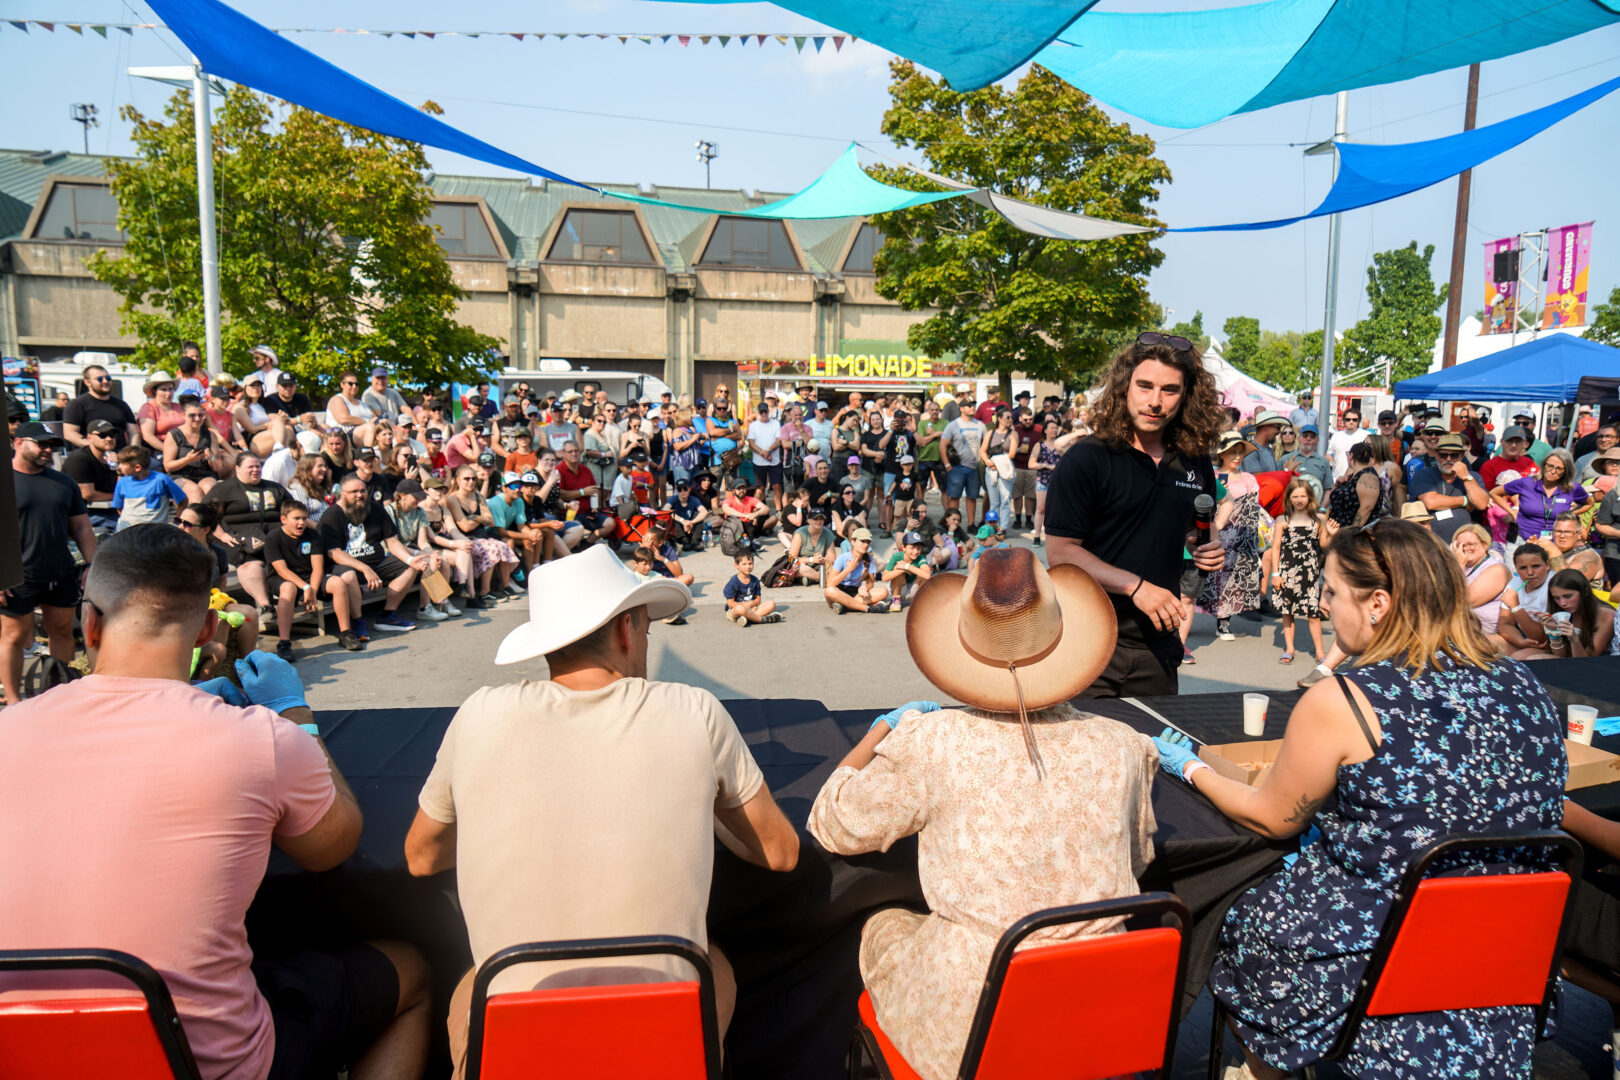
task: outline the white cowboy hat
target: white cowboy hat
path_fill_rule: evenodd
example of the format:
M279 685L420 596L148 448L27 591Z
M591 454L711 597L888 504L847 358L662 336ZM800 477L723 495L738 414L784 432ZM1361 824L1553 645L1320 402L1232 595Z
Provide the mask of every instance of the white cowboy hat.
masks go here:
M546 563L530 571L528 583L530 619L509 633L500 644L494 662L499 665L516 663L546 654L585 637L621 613L646 605L651 619L665 619L681 613L692 603L689 588L674 579L661 578L644 583L603 544L568 558Z
M175 377L164 371L160 370L148 376L143 386L143 392L150 393L154 388L166 385L174 385L176 381Z

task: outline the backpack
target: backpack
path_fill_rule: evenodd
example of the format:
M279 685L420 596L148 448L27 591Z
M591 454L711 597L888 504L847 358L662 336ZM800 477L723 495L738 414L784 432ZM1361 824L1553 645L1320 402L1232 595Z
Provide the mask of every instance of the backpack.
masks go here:
M748 540L741 520L736 518L727 518L721 525L718 532L720 549L725 556L734 557L746 551L752 552L753 548Z
M82 678L82 673L67 663L44 651L29 660L23 678L22 697L27 698L37 697L56 687Z
M777 588L786 587L796 583L792 571L792 560L790 555L783 554L761 575L761 579L767 588Z

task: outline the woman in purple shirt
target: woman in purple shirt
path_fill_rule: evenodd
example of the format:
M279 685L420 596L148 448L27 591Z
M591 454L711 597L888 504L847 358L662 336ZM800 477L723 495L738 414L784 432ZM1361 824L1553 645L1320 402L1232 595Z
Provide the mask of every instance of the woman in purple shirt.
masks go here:
M1582 513L1589 504L1590 496L1584 488L1576 483L1573 460L1567 450L1553 450L1542 463L1539 476L1526 476L1495 487L1491 495L1509 498L1515 507L1520 540L1528 541L1551 533L1554 519L1562 512Z

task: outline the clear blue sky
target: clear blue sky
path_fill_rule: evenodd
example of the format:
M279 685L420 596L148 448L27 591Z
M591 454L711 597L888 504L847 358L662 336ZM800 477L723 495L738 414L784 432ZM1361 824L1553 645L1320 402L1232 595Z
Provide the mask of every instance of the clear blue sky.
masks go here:
M414 104L431 97L446 109L446 120L498 145L582 180L702 185L692 142L701 137L719 143L714 185L793 192L818 175L850 139L882 146L878 130L887 99L887 53L866 44L795 53L791 46L675 46L481 37L432 40L302 34L292 40ZM1475 171L1464 311L1483 306L1483 240L1595 218L1592 279L1595 302L1620 281L1620 98L1619 93ZM1330 183L1328 158L1302 158L1300 146L1332 134L1333 100L1321 98L1248 114L1190 132L1131 123L1155 136L1174 176L1158 207L1172 226L1272 218L1314 206ZM168 33L98 36L34 29L26 37L6 26L0 32L12 106L0 122L0 146L80 149L80 129L68 116L73 101L98 104L105 126L90 133L92 151L125 154L132 149L116 108L131 102L151 115L160 111L165 91L124 76L126 66L181 63L183 50ZM268 26L544 31L775 33L816 31L816 25L768 4L703 5L613 0L559 0L530 4L477 0L448 5L409 0L383 5L326 0L238 0L236 7ZM1265 232L1166 237L1151 291L1179 320L1201 308L1211 329L1233 315L1257 315L1266 329L1308 329L1321 326L1327 225L1320 221ZM1620 73L1620 26L1483 66L1479 123L1484 124L1557 100ZM1341 329L1365 311L1365 271L1373 252L1407 243L1434 244L1436 279L1448 274L1455 181L1345 216L1340 295ZM1466 72L1459 70L1350 94L1351 136L1366 142L1405 142L1460 131ZM6 0L4 17L121 22L156 21L137 0ZM1218 0L1103 1L1103 9L1214 7ZM492 174L489 166L430 149L439 172Z

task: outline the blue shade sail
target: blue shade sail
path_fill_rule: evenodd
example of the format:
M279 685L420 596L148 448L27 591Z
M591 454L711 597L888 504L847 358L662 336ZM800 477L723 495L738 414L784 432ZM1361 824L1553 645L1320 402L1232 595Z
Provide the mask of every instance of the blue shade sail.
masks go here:
M1469 0L1465 4L1426 0L1269 0L1258 4L1214 10L1159 13L1087 12L1035 57L1036 62L1105 103L1156 125L1185 128L1201 126L1235 114L1343 90L1390 83L1533 49L1620 22L1620 0Z
M954 90L975 90L998 80L1026 62L1097 1L1093 0L776 0L776 5L865 40L944 75ZM706 3L730 3L736 0L695 0Z
M1339 169L1337 178L1321 204L1304 215L1247 223L1172 229L1176 233L1268 229L1363 207L1405 195L1458 175L1514 147L1619 88L1620 76L1558 102L1475 130L1421 142L1389 145L1338 143Z
M1392 391L1396 399L1534 402L1571 403L1577 399L1578 387L1582 376L1620 377L1620 350L1570 334L1554 333L1448 369L1397 382Z
M356 126L386 135L446 150L488 163L580 187L588 186L497 148L387 94L287 40L216 0L152 0L150 6L202 64L205 71Z

